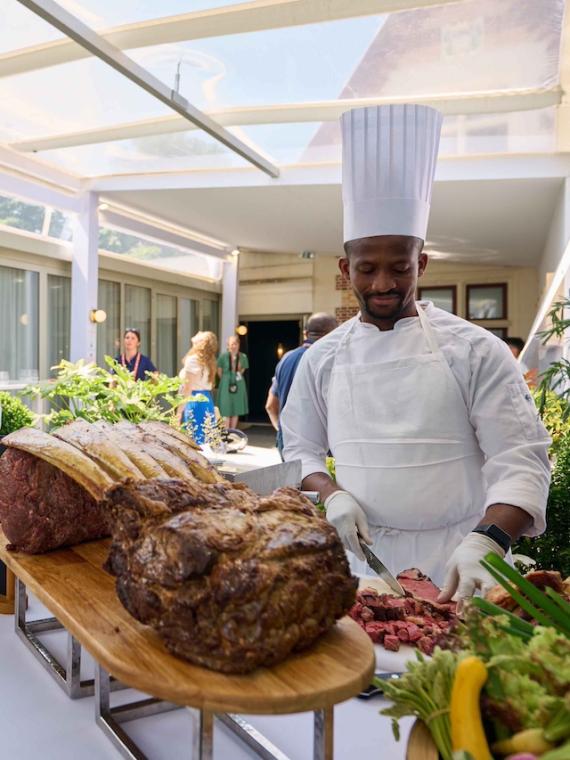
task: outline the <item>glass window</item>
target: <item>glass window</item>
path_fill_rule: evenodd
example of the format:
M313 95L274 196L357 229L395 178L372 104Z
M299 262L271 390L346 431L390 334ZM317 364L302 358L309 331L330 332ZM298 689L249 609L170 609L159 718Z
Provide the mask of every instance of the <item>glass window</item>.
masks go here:
M38 346L38 308L39 278L38 273L19 269L0 266L0 383L13 382L27 383L36 381L39 377Z
M178 361L177 365L178 371L181 367L182 359L191 348L191 337L199 331L199 301L193 299L183 298L178 298L179 313L178 332Z
M205 331L213 331L218 337L219 324L218 301L202 301L202 329Z
M98 307L106 312L106 321L97 325L97 365L107 368L104 358L106 355L114 357L120 353L121 346L120 323L120 284L115 282L99 280L98 287Z
M160 372L173 376L177 373L178 358L177 357L177 309L176 296L157 295L156 311L157 317L157 366Z
M146 355L150 355L151 301L151 293L150 289L136 286L125 285L125 329L132 328L139 330L141 338L141 352Z
M0 224L35 233L42 233L45 211L44 207L23 202L17 199L4 196L0 196Z
M70 334L71 278L62 276L48 275L48 362L49 376L53 377L58 373L51 369L63 360L69 360L70 354Z

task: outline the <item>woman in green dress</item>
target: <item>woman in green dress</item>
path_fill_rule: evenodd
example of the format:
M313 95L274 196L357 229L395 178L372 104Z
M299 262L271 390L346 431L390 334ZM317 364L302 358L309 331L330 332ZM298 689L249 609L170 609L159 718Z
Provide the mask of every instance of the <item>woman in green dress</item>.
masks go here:
M220 379L217 398L217 404L224 421L228 428L236 428L239 416L248 414L248 406L247 389L244 377L245 372L249 367L248 357L239 351L240 343L238 336L234 335L227 340L227 351L219 356L217 363L218 375Z

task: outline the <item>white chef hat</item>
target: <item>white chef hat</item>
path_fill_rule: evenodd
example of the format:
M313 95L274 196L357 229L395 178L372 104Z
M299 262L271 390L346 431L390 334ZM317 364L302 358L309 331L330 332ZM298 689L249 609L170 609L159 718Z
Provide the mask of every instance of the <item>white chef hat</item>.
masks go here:
M341 123L343 152L342 181L344 213L344 242L370 236L397 234L417 237L425 240L429 214L432 186L439 144L442 116L440 112L428 106L403 104L356 108L341 115Z

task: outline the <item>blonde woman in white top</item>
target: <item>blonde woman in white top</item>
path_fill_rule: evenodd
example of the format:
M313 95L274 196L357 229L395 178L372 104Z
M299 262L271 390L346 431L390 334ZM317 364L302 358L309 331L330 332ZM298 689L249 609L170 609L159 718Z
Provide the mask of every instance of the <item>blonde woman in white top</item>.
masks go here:
M184 397L191 397L182 410L181 422L191 433L196 443L201 445L205 443L204 424L209 415L211 420L215 420L215 411L212 393L212 389L216 371L216 358L218 347L217 338L213 332L199 332L191 338L192 346L183 359L183 367L179 375L182 382L181 392Z

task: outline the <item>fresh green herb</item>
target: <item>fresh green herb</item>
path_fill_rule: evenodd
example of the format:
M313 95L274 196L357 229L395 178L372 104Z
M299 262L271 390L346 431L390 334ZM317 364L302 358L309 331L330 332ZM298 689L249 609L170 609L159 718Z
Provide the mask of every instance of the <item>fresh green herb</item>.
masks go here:
M405 716L414 716L422 720L428 728L443 760L453 760L449 713L452 686L458 661L463 655L437 649L429 660L416 651L417 660L408 662L406 673L396 680L376 682L388 698L392 700L393 706L382 710L381 714L393 718L393 729L395 737L399 738L398 719Z
M551 626L570 639L570 616L567 611L553 601L551 597L538 589L529 581L521 575L500 557L494 553L489 553L481 563L485 568L507 591L523 610L538 622L546 626Z

